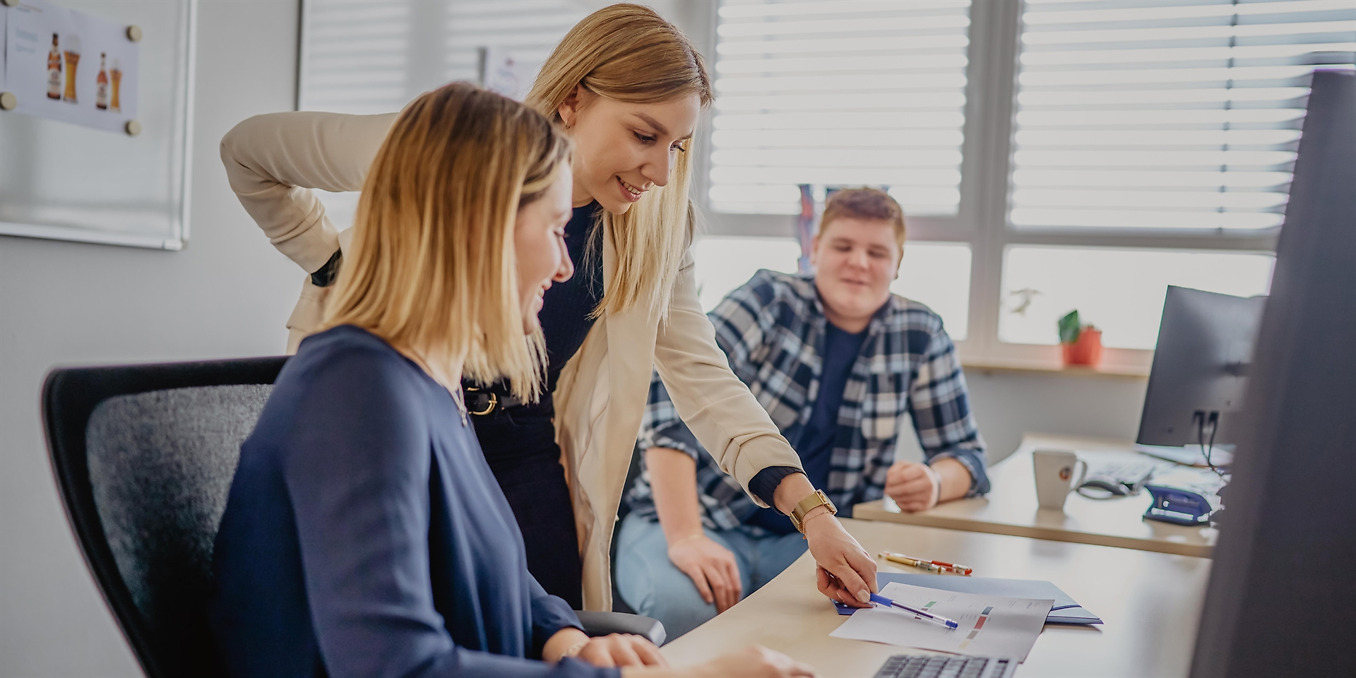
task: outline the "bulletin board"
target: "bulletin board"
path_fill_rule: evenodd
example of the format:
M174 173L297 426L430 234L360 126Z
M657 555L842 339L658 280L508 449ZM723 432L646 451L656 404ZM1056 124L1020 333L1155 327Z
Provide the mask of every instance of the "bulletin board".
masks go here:
M196 0L0 0L0 236L18 236L174 250L182 249L187 239L191 81Z

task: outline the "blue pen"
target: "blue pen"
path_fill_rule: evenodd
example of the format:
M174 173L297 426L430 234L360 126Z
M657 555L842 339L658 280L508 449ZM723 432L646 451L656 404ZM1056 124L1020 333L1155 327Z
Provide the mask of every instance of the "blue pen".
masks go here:
M898 608L911 613L921 618L939 623L950 629L956 629L959 625L956 621L903 605L883 596L874 593L870 595L871 601L881 605Z

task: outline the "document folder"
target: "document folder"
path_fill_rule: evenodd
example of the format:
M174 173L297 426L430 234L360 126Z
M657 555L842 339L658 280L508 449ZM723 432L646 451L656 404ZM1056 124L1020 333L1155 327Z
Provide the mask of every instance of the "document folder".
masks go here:
M933 574L878 573L878 587L893 582L963 593L1018 598L1053 599L1055 603L1045 622L1052 624L1086 625L1102 624L1103 620L1080 605L1051 582L1042 580L1025 580L952 576ZM840 615L851 615L856 609L833 601Z

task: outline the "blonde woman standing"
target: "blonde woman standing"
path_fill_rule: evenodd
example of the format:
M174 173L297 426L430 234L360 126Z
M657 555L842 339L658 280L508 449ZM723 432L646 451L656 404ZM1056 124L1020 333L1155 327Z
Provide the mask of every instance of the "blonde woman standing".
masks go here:
M571 219L565 228L566 249L577 275L547 292L541 321L548 358L544 391L539 399L522 398L517 384L491 383L467 394L480 442L525 536L529 569L550 592L592 611L612 607L608 553L624 482L644 410L652 366L665 382L681 417L716 460L761 505L771 505L800 524L819 568L818 589L837 600L862 606L875 586L875 563L831 514L835 510L806 479L797 456L747 389L731 372L697 299L690 251L691 233L688 193L692 164L688 151L700 111L712 101L710 80L700 56L677 29L648 8L621 3L596 11L571 29L546 62L525 103L560 124L574 142ZM222 155L233 191L276 247L312 275L289 321L290 347L318 327L329 285L344 256L345 234L337 233L310 189L357 191L396 115L358 116L317 113L287 113L252 117L223 138Z
M214 589L208 612L227 673L233 676L537 676L602 678L693 675L791 676L811 673L782 655L754 648L684 671L669 671L654 645L636 636L586 637L567 603L546 593L527 572L522 539L468 421L461 385L463 376L488 381L507 377L525 396L538 388L541 360L538 318L543 292L571 276L562 245L570 208L569 143L544 117L522 105L470 85L454 84L422 96L403 112L376 156L359 208L352 248L323 323L282 370L254 431L244 443L213 554Z

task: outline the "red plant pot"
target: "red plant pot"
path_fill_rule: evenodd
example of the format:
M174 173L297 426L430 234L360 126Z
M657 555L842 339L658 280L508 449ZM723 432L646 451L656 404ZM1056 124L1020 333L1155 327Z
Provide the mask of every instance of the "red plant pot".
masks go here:
M1102 354L1101 331L1093 328L1086 328L1081 331L1077 340L1071 343L1062 344L1063 360L1066 365L1077 365L1094 367L1100 364Z

